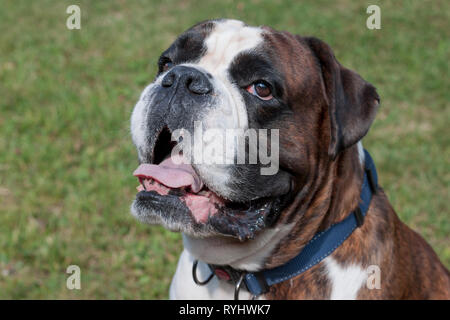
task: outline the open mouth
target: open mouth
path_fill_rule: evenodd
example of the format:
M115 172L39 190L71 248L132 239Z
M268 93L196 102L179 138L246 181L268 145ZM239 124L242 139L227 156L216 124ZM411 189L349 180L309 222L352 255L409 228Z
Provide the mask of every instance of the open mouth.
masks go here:
M152 163L143 163L133 173L139 180L140 184L137 188L138 192L136 199L140 207L144 207L152 214L158 213L163 219L165 215L170 215L170 219L181 224L192 224L195 230L207 229L225 235L236 237L241 240L254 238L258 231L272 224L287 202L289 197L265 197L243 203L231 201L210 190L190 164L183 163L182 155L171 155L172 150L176 143L172 141L170 131L165 127L158 136L153 152Z

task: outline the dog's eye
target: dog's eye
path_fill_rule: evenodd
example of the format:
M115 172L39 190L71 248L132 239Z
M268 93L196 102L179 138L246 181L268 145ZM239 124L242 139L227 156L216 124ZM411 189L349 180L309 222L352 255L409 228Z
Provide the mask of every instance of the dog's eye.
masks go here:
M263 100L269 100L273 98L272 94L272 90L270 84L262 80L260 80L255 82L251 85L246 88L247 91Z
M174 64L170 61L165 61L167 62L163 63L162 68L162 72L164 72L170 69L173 65Z

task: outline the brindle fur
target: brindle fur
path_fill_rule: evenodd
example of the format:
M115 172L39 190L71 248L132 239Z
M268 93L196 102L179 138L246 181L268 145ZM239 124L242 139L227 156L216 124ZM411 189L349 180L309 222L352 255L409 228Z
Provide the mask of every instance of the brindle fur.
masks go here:
M281 153L281 163L292 171L306 173L297 178L297 185L301 186L293 203L283 214L278 223L295 222L294 230L277 247L265 263L265 268L271 268L283 264L296 255L314 234L342 220L357 206L362 183L363 172L356 145L349 147L334 141L340 149L336 154L324 152L333 139L329 133L334 121L329 118L331 101L322 93L327 91L326 84L332 82L329 78L338 76L321 61L325 51L330 59L334 59L331 49L324 43L316 39L298 37L284 32L278 32L268 28L271 32L265 37L270 46L280 57L278 61L286 78L288 99L293 107L296 116L284 125L284 134L280 134L281 149L290 151ZM369 289L364 285L358 292L357 299L450 299L450 275L433 250L422 237L402 223L391 206L381 186L373 198L363 225L355 231L331 256L344 267L353 264L359 265L364 269L371 265L379 265L381 272L381 289ZM327 279L324 263L320 263L306 272L288 281L272 286L265 298L272 299L324 299L330 296L331 285ZM364 88L358 75L355 84L344 83L344 91L363 90L363 99L371 99L375 101L362 101L363 104L374 103L376 109L379 97L370 92L371 87ZM360 112L359 116L372 121L374 114ZM348 118L348 125L356 125ZM299 158L297 154L306 154Z

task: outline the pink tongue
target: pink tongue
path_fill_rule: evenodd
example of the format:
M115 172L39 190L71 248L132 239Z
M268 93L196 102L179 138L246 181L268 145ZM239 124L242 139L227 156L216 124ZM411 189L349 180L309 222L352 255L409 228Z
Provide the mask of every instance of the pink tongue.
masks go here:
M192 192L197 193L202 189L203 183L190 164L185 164L181 162L182 155L172 157L168 158L158 165L148 164L142 164L134 171L133 175L140 178L147 179L153 179L166 186L172 188L178 188L190 186ZM176 160L182 164L175 164L172 160Z

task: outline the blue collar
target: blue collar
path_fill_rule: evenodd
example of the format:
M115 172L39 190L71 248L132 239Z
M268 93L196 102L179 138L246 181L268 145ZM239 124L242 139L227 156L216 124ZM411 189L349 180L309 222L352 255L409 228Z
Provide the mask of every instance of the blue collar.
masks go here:
M365 216L368 210L373 194L375 194L378 186L378 181L376 169L373 160L368 152L364 149L365 161L364 179L360 196L360 203L356 209L352 212L342 221L331 226L327 229L318 233L309 241L298 255L283 265L275 268L254 272L239 271L228 267L208 265L213 272L207 280L202 282L197 279L196 273L197 261L194 262L193 269L193 277L195 282L200 285L204 285L215 275L220 279L227 280L234 283L235 287L235 299L238 299L240 287L244 284L249 292L255 297L268 292L270 286L287 280L299 275L317 264L327 257L345 241L352 233L355 229L363 224Z

